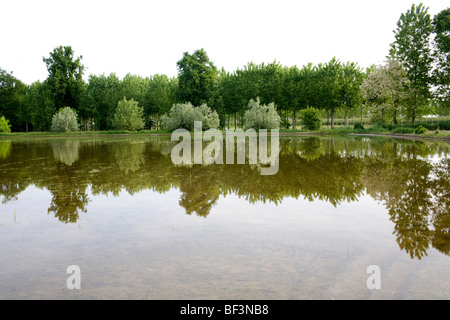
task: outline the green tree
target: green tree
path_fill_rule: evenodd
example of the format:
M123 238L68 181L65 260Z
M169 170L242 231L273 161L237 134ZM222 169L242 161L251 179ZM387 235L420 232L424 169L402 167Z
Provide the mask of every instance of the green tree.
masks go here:
M157 129L159 125L160 116L168 112L173 104L176 102L176 89L177 83L175 78L170 78L165 75L156 74L150 77L148 86L147 91L144 98L144 111L149 128L150 126L150 117L155 116L156 118L155 125Z
M113 120L116 110L118 101L123 98L122 87L122 82L115 73L112 73L106 77L104 74L100 75L90 75L84 96L83 103L91 108L95 119L95 128L98 130L108 130L113 128Z
M331 128L334 129L334 120L335 112L343 105L341 93L342 87L342 83L340 77L342 73L342 65L338 59L334 58L325 64L320 64L317 66L316 87L316 107L325 109L331 117Z
M316 130L320 129L321 125L321 121L320 112L319 110L311 107L305 109L300 112L300 117L303 125L305 129L310 130Z
M46 81L53 95L54 103L57 109L67 106L77 110L79 106L81 97L84 87L84 82L82 78L85 67L81 62L82 56L75 58L73 49L69 46L59 46L49 53L49 58L43 57L43 61L45 62L48 72L48 76Z
M426 106L430 97L430 93L432 58L430 37L433 30L432 21L427 9L421 2L417 7L414 3L406 13L402 13L397 23L397 27L394 31L395 37L395 41L391 44L390 57L400 62L405 69L409 80L408 88L409 94L409 102L407 105L407 115L414 123L422 107Z
M353 62L348 62L342 66L341 75L341 92L343 105L345 109L345 125L348 126L349 111L355 109L361 105L362 99L360 87L364 78L364 74L357 64Z
M139 106L138 102L133 99L127 100L124 96L123 100L118 102L116 112L113 119L113 123L114 127L120 130L137 131L143 129L145 124L143 117L144 117L144 113L143 108Z
M9 124L9 120L7 120L3 115L0 119L0 132L3 133L11 133L11 125Z
M191 54L184 52L182 58L177 62L178 72L178 100L181 102L190 102L194 105L198 106L204 103L207 103L215 85L218 74L217 68L209 58L205 50L204 49L200 49Z
M441 103L448 112L450 109L450 39L449 35L450 31L450 8L447 8L436 14L433 20L433 24L435 36L434 41L434 57L436 66L433 72L434 80L434 85L436 86L435 95L436 99Z
M33 130L42 131L49 131L51 128L52 116L56 113L56 109L53 101L52 94L48 86L45 82L36 81L27 87L26 94L23 103L23 112L28 114L31 123L33 127Z
M26 85L21 82L21 81L14 77L12 72L10 73L0 68L0 115L8 119L11 123L11 127L13 131L20 131L22 122L21 115L22 102L25 96L26 89Z

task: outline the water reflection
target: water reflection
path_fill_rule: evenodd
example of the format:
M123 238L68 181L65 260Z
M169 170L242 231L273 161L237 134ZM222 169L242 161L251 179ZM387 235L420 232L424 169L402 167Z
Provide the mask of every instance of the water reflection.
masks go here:
M449 146L445 143L354 137L321 138L317 137L282 138L280 142L279 171L275 176L262 176L257 167L246 164L176 166L171 162L170 154L174 143L168 138L153 138L121 139L57 140L0 141L0 158L1 194L5 203L14 199L31 184L47 189L53 197L48 212L64 223L76 222L80 214L87 213L88 188L93 195L110 194L117 196L123 189L132 195L147 188L162 193L177 187L181 192L179 203L187 213L207 217L221 195L235 194L253 204L257 201L279 203L286 197L303 198L311 201L322 200L338 206L345 201L357 201L359 197L367 193L373 198L384 204L395 227L394 231L399 247L413 258L421 258L426 255L428 249L432 247L447 255L450 251L450 161L447 157Z
M11 140L0 140L0 160L6 159L10 153L12 144Z
M80 141L76 140L69 140L63 139L65 140L56 140L52 141L52 147L53 153L55 160L59 161L64 164L70 166L79 159L79 155Z

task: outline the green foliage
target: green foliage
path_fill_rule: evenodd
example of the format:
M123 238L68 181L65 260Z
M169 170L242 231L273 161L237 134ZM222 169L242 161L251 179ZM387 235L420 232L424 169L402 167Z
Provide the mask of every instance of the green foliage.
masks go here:
M184 102L188 101L197 106L207 102L208 101L214 86L217 76L217 68L210 60L205 50L204 49L200 49L191 54L184 52L182 58L177 63L179 73L178 76L178 90L179 100Z
M358 122L354 124L354 129L357 130L364 130L364 128L363 124L362 124L359 122Z
M64 107L79 108L81 95L84 89L84 82L82 78L84 71L84 66L81 62L82 56L75 58L73 49L69 46L59 46L49 53L49 58L42 58L46 65L48 72L48 77L46 81L53 95L55 107L59 109Z
M23 121L23 116L26 114L22 112L22 105L23 99L25 95L26 89L26 85L19 80L13 76L13 72L9 73L4 70L0 68L0 114L9 120L13 131L20 131L20 125Z
M311 107L308 108L303 110L302 109L300 116L303 125L305 129L310 130L316 130L320 129L321 125L321 119L319 110L315 108Z
M280 124L280 117L277 112L275 104L273 103L267 104L269 105L260 104L259 96L256 100L251 99L248 104L249 109L245 112L244 117L245 124L247 128L262 129L272 129L279 128Z
M415 131L415 129L414 128L404 127L398 127L396 128L391 132L396 133L400 133L405 134L414 133Z
M3 115L0 119L0 132L3 133L11 133L11 125L9 124L9 120L7 120Z
M450 8L447 8L436 14L433 20L433 25L435 34L434 43L434 49L435 47L434 56L435 62L437 66L433 71L433 77L435 87L436 85L435 97L442 105L446 107L447 111L450 110L450 39L449 35L450 31Z
M417 117L417 109L426 104L431 95L430 87L431 83L431 72L433 59L431 51L430 40L433 29L431 17L427 8L421 3L417 6L413 4L410 9L406 13L402 13L397 23L397 27L394 31L395 37L395 41L391 45L390 56L400 62L406 71L406 74L409 80L407 87L408 93L408 102L406 105L406 112L409 118L414 123Z
M77 119L77 115L75 111L69 107L64 107L57 113L53 116L52 121L52 126L51 130L54 132L67 132L78 131L79 127Z
M178 104L174 104L170 110L170 112L162 116L161 120L163 124L167 130L172 131L178 129L186 129L190 131L194 129L194 121L202 121L202 130L207 130L213 128L218 128L220 123L219 117L216 111L211 110L206 104L203 104L199 107L195 107L189 101L188 103Z
M422 134L426 132L428 130L423 126L421 125L417 127L414 131L414 133L418 134Z
M142 107L139 107L138 102L133 99L127 100L125 96L123 99L117 103L117 108L113 120L113 126L117 129L121 130L134 131L142 130L145 124L144 119L144 112Z

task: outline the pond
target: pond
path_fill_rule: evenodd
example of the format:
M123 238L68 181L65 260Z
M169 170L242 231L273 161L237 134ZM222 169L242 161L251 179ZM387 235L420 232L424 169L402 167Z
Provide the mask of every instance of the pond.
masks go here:
M171 151L175 144L169 137L127 137L59 138L17 138L0 140L0 299L345 299L449 299L450 293L450 145L443 142L356 136L321 136L279 137L279 169L275 175L261 175L256 164L173 165ZM77 266L79 288L70 288L68 266Z

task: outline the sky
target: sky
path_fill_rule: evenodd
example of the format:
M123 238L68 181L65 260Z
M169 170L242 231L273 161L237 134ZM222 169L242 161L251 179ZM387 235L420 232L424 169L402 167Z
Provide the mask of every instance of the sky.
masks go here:
M0 14L2 25L0 41L0 67L28 85L37 80L44 81L48 74L43 58L59 46L72 46L76 57L83 56L82 62L86 68L84 76L116 73L121 79L128 73L145 77L157 74L165 74L172 78L177 75L176 62L182 58L184 52L192 53L202 47L217 67L232 72L252 62L259 64L277 62L284 66L324 63L335 57L342 62L356 62L364 69L372 64L382 64L394 39L393 31L401 14L411 8L414 0L333 0L294 1L290 0L183 0L146 1L134 0L119 1L111 0L38 0L0 0ZM432 16L450 6L442 0L428 0L423 2Z

